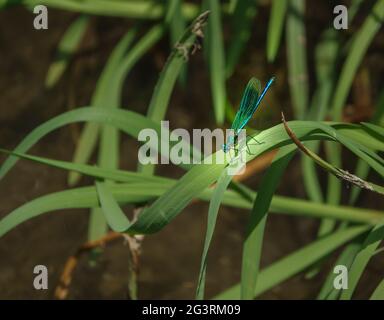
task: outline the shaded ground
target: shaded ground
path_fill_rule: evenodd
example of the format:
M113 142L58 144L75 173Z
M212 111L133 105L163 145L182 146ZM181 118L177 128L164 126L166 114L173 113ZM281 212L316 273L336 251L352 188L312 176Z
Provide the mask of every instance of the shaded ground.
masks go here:
M123 21L101 18L96 19L86 38L84 47L92 49L76 58L60 83L51 91L46 91L43 86L45 75L55 47L62 32L75 15L50 11L50 23L48 31L36 31L32 29L32 15L22 9L17 8L0 12L0 86L1 90L0 109L0 146L11 149L33 128L54 116L76 106L86 105L92 93L96 80L108 54L126 27ZM88 212L84 210L68 210L44 215L26 222L0 239L0 299L51 299L65 261L86 239ZM190 205L172 223L159 233L145 238L141 260L139 282L139 298L175 299L193 298L198 272L205 230L207 204L201 202ZM242 244L246 219L246 211L222 207L209 259L207 286L207 297L211 296L239 281ZM84 257L75 272L69 298L82 298L127 299L128 248L118 241L105 249L98 264L92 268ZM0 218L15 208L38 196L66 189L66 172L22 160L0 183ZM192 62L189 72L191 86L186 93L179 88L173 97L169 115L173 127L204 128L213 124L206 111L211 109L208 89L209 83L200 54ZM272 215L268 221L264 246L262 264L266 265L314 239L318 224L316 220ZM134 69L127 81L124 100L129 108L139 112L144 112L157 77L168 51L167 42L163 41ZM70 161L80 128L77 124L54 132L37 144L29 153ZM327 272L323 272L309 281L302 276L295 277L265 294L263 298L271 299L314 298ZM372 260L359 289L359 297L367 298L382 276L383 255L379 255ZM294 161L287 172L279 193L299 197L304 197L298 161ZM264 61L253 51L244 60L244 65L229 84L240 91L250 72L263 75L266 71L256 67L250 71L249 66L262 65ZM46 265L49 270L49 291L37 291L33 289L33 267L38 264ZM122 143L122 167L134 169L135 165L132 154L136 154L136 145L132 140L124 139ZM359 205L374 208L383 208L383 203L377 203L377 197L364 191ZM159 173L177 178L182 172L173 167L160 167ZM256 188L260 177L256 176L249 181L249 185ZM275 124L278 120L278 112L272 113L270 117ZM274 71L279 72L279 65L285 63L282 56ZM84 179L81 184L86 185L90 180ZM284 88L278 88L282 98ZM239 97L232 97L234 102Z

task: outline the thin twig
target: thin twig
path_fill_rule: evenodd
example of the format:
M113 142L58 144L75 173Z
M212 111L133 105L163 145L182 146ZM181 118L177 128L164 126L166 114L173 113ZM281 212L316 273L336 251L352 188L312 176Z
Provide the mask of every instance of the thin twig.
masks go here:
M282 120L286 131L289 136L299 149L304 153L311 158L320 166L328 172L334 175L341 180L343 180L360 188L366 189L368 190L377 192L384 195L384 189L383 187L366 181L362 179L357 176L350 173L349 172L334 166L324 160L316 154L307 148L305 146L297 137L289 127L285 119L283 112L282 113Z
M54 297L60 300L66 299L69 293L69 287L72 281L73 273L77 265L80 258L83 254L88 252L96 248L101 247L105 247L105 245L113 242L119 239L124 239L124 243L128 244L132 258L132 271L137 273L139 268L139 258L141 243L143 239L143 235L131 236L123 233L119 233L111 231L100 239L86 242L77 249L76 253L68 258L66 262L58 284L55 290Z
M76 253L68 258L64 266L63 272L60 277L59 283L55 290L54 297L61 300L65 299L68 295L69 291L69 287L72 281L72 275L75 269L80 258L84 253L88 252L93 249L100 247L104 247L108 243L110 243L118 239L124 238L122 233L110 232L101 238L97 240L87 242L82 245L77 249Z

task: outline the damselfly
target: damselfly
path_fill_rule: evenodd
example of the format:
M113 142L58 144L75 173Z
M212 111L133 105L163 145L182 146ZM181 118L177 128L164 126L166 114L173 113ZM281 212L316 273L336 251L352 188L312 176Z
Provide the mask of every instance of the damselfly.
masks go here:
M231 135L227 138L227 142L222 147L224 152L227 153L230 149L234 148L238 143L239 132L243 129L252 117L255 112L260 104L267 91L273 82L276 77L271 77L261 93L261 88L260 81L253 77L250 80L247 85L240 103L240 107L236 115L231 127L233 131L233 135Z

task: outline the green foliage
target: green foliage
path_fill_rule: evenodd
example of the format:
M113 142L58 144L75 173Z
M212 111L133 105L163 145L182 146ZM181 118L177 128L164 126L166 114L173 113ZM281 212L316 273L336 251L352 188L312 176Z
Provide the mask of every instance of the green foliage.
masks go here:
M265 47L264 60L273 63L279 55L286 53L288 85L283 83L283 76L276 83L289 89L292 113L297 120L286 122L299 141L294 142L281 123L251 135L261 144L250 145L247 163L270 151L279 149L261 181L256 192L240 183L235 183L227 171L229 163L215 163L223 154L222 149L206 157L203 164L180 164L185 174L178 180L155 175L155 165L138 165L137 171L119 170L121 132L136 140L141 129L150 128L160 135L160 121L166 118L173 92L177 89L177 79L189 90L185 67L203 45L207 68L198 72L205 73L210 82L210 95L204 98L212 105L206 112L218 127L224 123L226 113L234 117L227 95L234 72L254 40L254 27L261 28L262 17L256 14L263 2L204 0L202 7L182 0L153 1L85 0L20 0L11 4L29 6L44 4L51 8L81 13L65 31L57 46L57 53L47 72L46 85L51 88L61 78L86 31L90 17L97 19L98 15L126 18L135 22L113 49L97 82L89 107L77 108L48 120L27 134L13 151L0 149L8 157L0 167L0 182L20 158L68 171L69 189L41 196L18 207L0 220L0 237L26 221L45 213L64 209L85 208L92 212L89 224L89 239L99 239L108 230L130 234L153 234L164 228L195 199L209 202L206 233L195 297L203 300L209 252L221 205L241 209L249 213L247 229L243 243L241 282L217 295L218 299L252 299L304 271L310 276L323 271L323 262L345 245L335 262L349 268L349 289L341 292L333 288L334 273L330 271L317 295L317 299L351 299L368 264L384 238L383 227L384 215L380 211L354 206L362 189L353 186L348 199L349 206L342 205L342 187L347 177L364 181L370 172L380 178L384 177L384 130L382 126L384 117L384 94L376 100L375 111L371 120L357 124L340 122L355 76L384 19L384 0L376 0L363 23L354 34L342 34L332 29L322 30L313 59L306 43L306 2L302 0L275 0L271 2L265 46L257 42L258 50ZM265 226L268 215L277 213L321 220L317 238L260 271ZM140 59L169 34L171 45L170 53L159 75L145 116L122 108L124 81ZM29 149L52 131L79 122L85 122L71 163L27 154ZM304 152L301 169L308 200L277 195L277 189L298 146ZM352 175L343 170L342 147L358 160ZM137 219L129 220L122 208L126 203L142 209ZM354 0L350 7L350 24L359 12L362 0ZM384 282L380 281L371 296L372 300L384 298ZM83 174L94 181L87 187L74 187ZM324 184L319 178L318 165L329 172L328 180ZM98 148L97 166L86 164ZM308 72L315 70L314 87L310 87ZM279 110L288 107L275 96ZM383 192L383 187L369 183L374 191ZM321 149L325 151L326 160L317 155ZM159 145L154 144L150 147L160 153ZM4 3L0 1L0 8L6 11ZM183 146L191 147L187 141L182 141ZM329 116L335 122L323 121ZM137 23L139 19L150 23ZM171 148L178 142L170 142ZM284 26L287 33L282 37Z

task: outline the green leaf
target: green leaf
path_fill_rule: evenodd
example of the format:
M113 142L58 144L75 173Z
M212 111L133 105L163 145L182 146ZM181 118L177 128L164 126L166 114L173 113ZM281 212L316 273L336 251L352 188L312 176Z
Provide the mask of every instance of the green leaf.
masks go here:
M384 128L381 127L371 123L363 122L362 125L378 135L379 137L379 139L384 139Z
M124 132L132 136L137 137L142 128L150 128L155 130L160 137L161 135L161 130L160 125L143 116L133 112L124 110L95 107L84 107L64 113L51 119L34 129L31 133L27 135L14 151L17 153L24 153L44 136L54 130L68 124L84 121L114 125L115 126ZM0 168L0 179L8 172L17 161L17 157L11 155ZM158 145L152 145L149 141L148 143L156 150L158 149ZM174 144L174 142L170 142L170 146ZM187 164L185 167L189 167Z
M24 0L23 3L28 6L45 5L49 7L70 11L80 12L95 15L111 16L138 19L159 19L163 17L165 13L165 7L163 4L156 1L142 1L137 0L123 1L99 0L84 0L80 1L76 0ZM182 10L183 14L187 19L191 19L197 15L199 9L195 4L183 3Z
M207 228L201 262L197 288L196 291L196 298L201 300L204 299L205 280L206 276L207 262L207 258L208 252L212 239L217 219L219 209L225 192L227 188L233 177L228 174L227 170L224 170L218 180L214 191L212 195L209 207L208 215Z
M340 203L341 197L341 184L338 178L330 174L328 177L326 200L327 203L336 205ZM332 166L339 168L341 167L341 160L340 153L341 149L339 145L333 142L325 142L325 147L327 159Z
M210 76L210 80L213 103L215 118L217 124L219 125L223 124L225 115L226 95L226 88L225 83L226 79L225 72L225 58L222 27L220 6L218 0L203 0L204 7L210 11L210 18L208 22L207 33L204 39L204 43L208 54L208 61Z
M182 13L182 0L168 0L167 7L168 5L167 14L165 20L167 22L169 22L170 32L170 44L172 49L177 42L182 36L183 32L186 28L186 22L185 18ZM184 65L181 70L179 77L179 81L181 85L185 87L187 79L187 65Z
M47 212L57 210L81 208L93 208L99 205L96 188L94 186L71 189L50 194L40 197L28 202L16 209L0 220L0 237L23 222ZM359 223L371 224L373 225L382 222L384 218L382 212L367 209L341 206L332 206L320 204L316 204L303 200L279 196L274 196L271 203L270 211L274 213L288 214L296 216L301 216L321 218L329 218ZM109 188L113 196L120 205L130 203L134 204L141 203L147 203L170 192L177 182L168 182L161 180L158 182L137 182L126 184L118 184L110 186ZM145 218L146 222L136 226L134 230L129 230L129 232L146 233L152 233L158 231L163 225L163 220L171 221L170 213L174 215L176 213L160 210L157 215L153 214L149 211L143 211L139 216L138 221ZM251 192L251 199L245 198L235 192L227 190L222 203L229 206L251 210L253 200L256 196L256 193ZM206 187L205 189L195 190L196 197L206 201L210 199L212 195L212 189Z
M370 298L370 300L384 300L384 280L382 280L377 287L373 293Z
M202 29L208 16L204 12L189 26L177 43L177 47L173 48L160 75L150 102L147 114L149 118L155 121L159 121L163 119L166 113L167 109L175 83L183 65L188 58L190 53L189 51L196 39L196 33L192 30L197 26Z
M111 229L117 232L123 232L128 229L131 223L130 222L124 213L120 208L118 204L114 198L107 185L103 182L96 182L96 188L101 207L101 209L103 212L106 220Z
M344 230L338 231L328 236L321 238L290 254L274 263L261 271L259 275L254 295L257 296L272 288L278 284L288 279L302 271L323 257L327 255L342 245L368 230L368 228L364 226L355 226ZM240 285L235 285L214 297L214 299L239 299L240 295Z
M122 51L118 46L111 57L113 64L116 64L112 70L113 75L107 84L108 88L108 93L102 96L100 103L101 106L105 106L109 108L119 108L121 104L122 87L126 76L128 72L143 55L160 39L163 34L164 28L162 25L156 25L149 30L136 44L125 57L118 51ZM107 125L103 125L101 132L98 161L100 166L107 168L114 169L118 167L119 157L119 136L118 129L113 126ZM103 221L100 210L96 209L91 212L91 221L100 225L90 228L96 232L90 232L89 236L89 240L99 239L106 232L106 221ZM99 218L93 218L92 215L99 215Z
M357 253L359 252L362 246L361 239L358 238L346 246L333 265L335 266L340 265L345 266L349 270ZM336 289L333 284L335 278L335 274L332 269L329 273L316 299L323 300L325 299L330 300L338 299L339 295L341 294L340 290Z
M139 59L161 38L164 32L164 28L161 24L153 27L127 52L128 48L133 41L136 34L136 29L130 30L120 41L112 53L97 84L95 92L92 101L92 105L107 108L116 108L121 106L121 94L126 76ZM93 123L86 124L78 143L73 160L75 163L86 163L89 159L96 145L97 139L100 129L98 125ZM116 131L110 127L106 126L101 135L100 156L100 161L105 165L116 166L118 157L118 135ZM69 176L69 185L73 185L78 182L80 176L72 172Z
M384 0L378 0L373 7L372 10L362 26L355 36L352 44L348 51L348 54L343 65L341 72L335 91L334 98L332 104L332 115L334 120L340 120L342 115L342 110L345 104L356 72L368 48L374 37L379 30L384 19Z
M70 171L74 171L97 179L105 179L112 180L118 182L144 182L148 181L150 182L169 183L173 181L169 178L161 177L155 177L146 175L138 172L134 172L123 170L101 168L93 165L80 164L69 162L57 160L50 159L42 157L34 156L16 152L13 152L0 148L0 152L18 157L24 159L36 162L58 168Z
M307 69L306 46L306 40L304 19L305 15L305 0L289 0L287 20L287 48L288 70L289 83L291 98L295 116L296 118L300 119L304 118L308 103L308 78Z
M324 119L327 113L327 110L333 89L336 65L339 52L339 34L333 27L324 31L321 35L320 42L316 45L315 52L315 62L317 83L317 87L312 99L310 109L306 118L309 120L316 120L320 121ZM305 189L310 199L316 202L323 202L324 198L322 193L315 166L315 164L309 157L302 157L302 167ZM320 147L320 143L316 142L305 143L309 149L316 153ZM330 229L328 228L329 222L325 221L320 228L318 235L320 236Z
M234 7L234 12L231 18L231 39L228 50L226 65L226 78L228 78L232 75L239 60L247 45L252 34L252 23L255 17L257 12L257 8L256 1L252 0L244 0L240 1L237 1Z
M281 37L284 24L284 21L287 9L288 0L273 0L271 10L269 21L267 36L267 58L270 63L274 61L276 57L281 40Z
M103 70L96 85L95 91L91 100L91 105L97 107L106 107L110 103L116 101L114 86L112 86L113 80L115 76L115 72L118 68L125 53L128 48L132 43L136 34L136 29L132 29L126 33L114 49ZM96 146L98 137L100 132L100 126L93 123L89 123L85 125L78 142L73 157L73 162L78 163L86 163L89 159ZM80 178L79 174L71 172L68 177L68 184L71 186L77 183Z
M156 122L159 122L164 119L171 96L173 90L177 79L181 71L186 59L188 59L191 52L191 48L195 45L197 29L198 30L202 31L208 17L208 13L204 12L195 19L193 23L189 26L173 49L159 77L148 108L147 117ZM138 170L147 174L153 174L154 170L154 165L146 165L138 164Z
M369 164L364 161L360 159L359 159L355 169L355 174L359 177L363 178L363 179L368 176L369 171L370 167ZM355 186L354 185L351 189L349 201L348 200L349 205L354 205L362 189Z
M382 90L377 100L376 105L375 111L371 121L374 124L381 124L383 119L384 119L384 91ZM357 163L355 171L357 175L363 178L367 177L370 169L369 165L365 162L360 159L359 158ZM356 201L360 193L361 189L356 187L353 187L351 191L350 197L349 200L349 204L354 204ZM364 122L362 125L366 127ZM361 0L356 0L359 1Z
M204 163L192 167L173 187L168 190L149 207L143 211L139 220L131 227L130 232L138 232L142 233L158 231L171 221L192 199L198 197L200 193L216 181L227 163L218 163L217 159L223 158L223 151L221 150L206 158ZM64 113L50 120L33 130L19 145L14 151L22 153L29 149L34 143L51 131L61 126L75 122L84 121L98 122L115 126L126 133L136 137L142 128L153 128L161 137L159 125L144 117L133 112L123 110L99 108L83 108ZM349 148L359 156L366 157L370 164L377 164L376 160L366 153L363 146L353 144L333 127L321 123L308 121L293 121L288 124L295 132L299 139L337 139ZM331 207L332 213L324 212L324 206L309 206L305 203L285 201L284 208L278 206L273 200L271 209L286 212L292 214L300 214L304 211L310 216L330 217L350 221L377 221L377 215L371 215L366 212L361 216L362 210L344 210L337 207ZM263 143L257 146L249 145L251 154L247 156L247 162L265 152L292 143L281 124L260 132L255 138ZM17 160L15 156L10 156L0 169L0 178L14 165ZM158 143L148 142L151 147L158 149ZM349 125L343 125L344 131ZM175 142L171 142L171 148Z
M281 180L281 177L293 155L295 150L290 145L290 147L282 149L278 152L267 172L260 183L261 187L255 200L250 216L250 220L247 227L247 234L244 242L242 260L241 283L241 299L253 299L253 295L256 286L259 269L265 225L272 198Z
M58 81L66 69L71 58L71 57L78 47L87 29L89 20L87 16L82 15L73 22L71 24L67 29L59 42L55 59L49 67L46 77L45 82L45 86L49 88L53 87Z
M351 299L360 278L369 261L384 238L384 223L376 226L368 235L364 242L361 250L356 256L350 269L348 273L348 289L343 289L340 298L342 300L347 300Z

